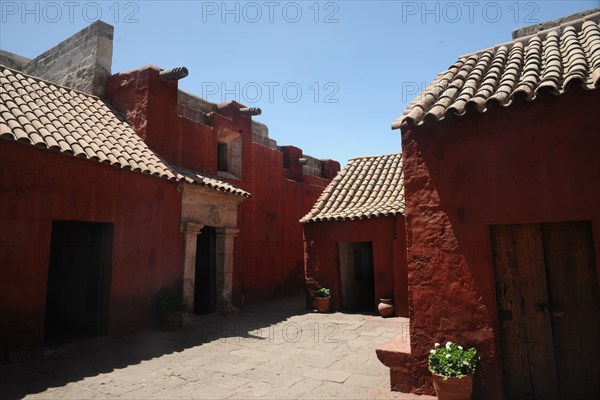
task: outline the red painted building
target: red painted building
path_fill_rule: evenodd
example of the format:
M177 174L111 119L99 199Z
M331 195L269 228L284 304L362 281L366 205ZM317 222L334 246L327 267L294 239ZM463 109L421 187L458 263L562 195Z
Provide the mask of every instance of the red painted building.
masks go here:
M92 336L128 334L153 327L155 319L152 298L162 286L181 289L184 238L181 233L182 215L182 192L195 191L208 202L214 197L236 212L236 205L249 194L232 185L191 171L182 171L166 163L142 141L120 115L98 98L31 77L0 66L1 101L0 106L0 154L2 177L0 184L0 219L1 269L0 292L2 361L21 359L40 353L44 347ZM236 219L223 222L218 228L236 228Z
M156 327L153 297L165 285L183 293L189 312L200 314L217 310L230 311L247 302L304 292L303 239L299 221L339 169L337 161L321 161L302 154L301 148L277 145L268 135L267 127L250 118L258 112L231 101L217 105L178 90L177 80L188 75L184 67L166 71L152 66L110 76L113 27L99 21L33 60L0 51L0 70L0 314L0 363L39 355L44 347L92 336L129 334Z
M311 211L302 220L306 245L305 273L309 290L306 306L312 307L311 295L316 288L325 287L332 289L332 308L338 310L375 312L380 298L393 299L396 316L408 316L406 257L405 248L404 198L401 154L353 158L323 192Z
M600 13L591 14L482 51L460 57L456 63L440 74L392 126L401 129L405 183L410 330L410 344L394 355L389 346L379 356L392 368L392 389L432 394L431 376L427 369L427 356L434 343L450 341L477 348L481 359L475 378L474 399L530 398L534 399L589 398L598 397L600 317L599 287L600 245L600 111Z
M150 147L171 163L225 180L252 194L251 198L243 202L238 209L238 236L235 242L233 274L233 303L239 307L243 301L250 302L301 293L304 286L303 267L303 236L298 221L308 210L340 168L339 163L331 160L319 161L303 155L302 150L292 146L278 147L265 133L266 127L253 122L246 113L251 111L240 104L232 101L216 105L179 90L176 82L166 82L160 79L160 69L151 66L111 76L107 82L106 96L116 108L125 114L135 130Z

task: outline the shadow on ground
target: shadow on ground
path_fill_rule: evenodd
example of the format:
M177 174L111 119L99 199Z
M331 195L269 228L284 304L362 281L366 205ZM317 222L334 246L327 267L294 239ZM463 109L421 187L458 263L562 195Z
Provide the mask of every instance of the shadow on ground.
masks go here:
M40 393L50 388L66 386L66 384L127 367L141 362L215 341L236 338L252 340L265 340L269 338L268 327L286 320L290 317L307 313L303 297L292 297L276 301L272 301L248 306L244 309L230 315L211 314L203 316L194 316L188 325L175 332L164 332L154 331L125 338L99 338L71 344L47 351L44 357L24 362L0 366L0 399L20 399L29 394Z

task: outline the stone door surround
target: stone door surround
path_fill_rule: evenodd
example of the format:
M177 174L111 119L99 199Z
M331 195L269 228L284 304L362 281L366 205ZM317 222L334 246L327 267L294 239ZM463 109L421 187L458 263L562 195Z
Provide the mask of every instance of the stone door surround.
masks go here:
M233 268L234 252L234 239L239 231L237 228L221 227L216 229L216 275L217 311L228 313L236 310L232 303ZM185 255L183 281L183 295L189 313L193 313L194 309L194 296L196 264L196 250L197 236L202 233L202 229L204 225L196 223L188 223L185 228L184 232L185 236Z

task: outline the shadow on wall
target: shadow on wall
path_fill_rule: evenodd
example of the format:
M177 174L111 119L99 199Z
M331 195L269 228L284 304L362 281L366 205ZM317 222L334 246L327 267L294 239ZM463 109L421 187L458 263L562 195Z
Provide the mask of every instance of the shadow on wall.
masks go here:
M0 391L2 399L20 399L29 394L41 393L51 388L65 386L70 383L138 364L142 362L174 353L219 340L248 341L270 340L273 333L268 327L294 316L307 313L301 295L291 298L251 305L240 311L226 317L216 313L193 318L191 324L175 332L152 332L122 339L97 339L78 343L63 347L53 353L35 360L0 366Z

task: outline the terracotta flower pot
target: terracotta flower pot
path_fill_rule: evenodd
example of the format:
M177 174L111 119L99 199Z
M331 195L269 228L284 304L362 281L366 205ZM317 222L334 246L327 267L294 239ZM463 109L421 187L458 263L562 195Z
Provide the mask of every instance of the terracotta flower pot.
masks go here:
M447 378L446 380L441 376L432 373L433 379L433 384L438 400L470 400L472 397L473 375L468 375L458 378Z
M315 297L315 307L318 313L325 313L329 312L330 306L330 297Z
M392 302L392 299L386 298L381 298L379 303L378 306L378 311L382 317L386 318L394 315L394 306Z

